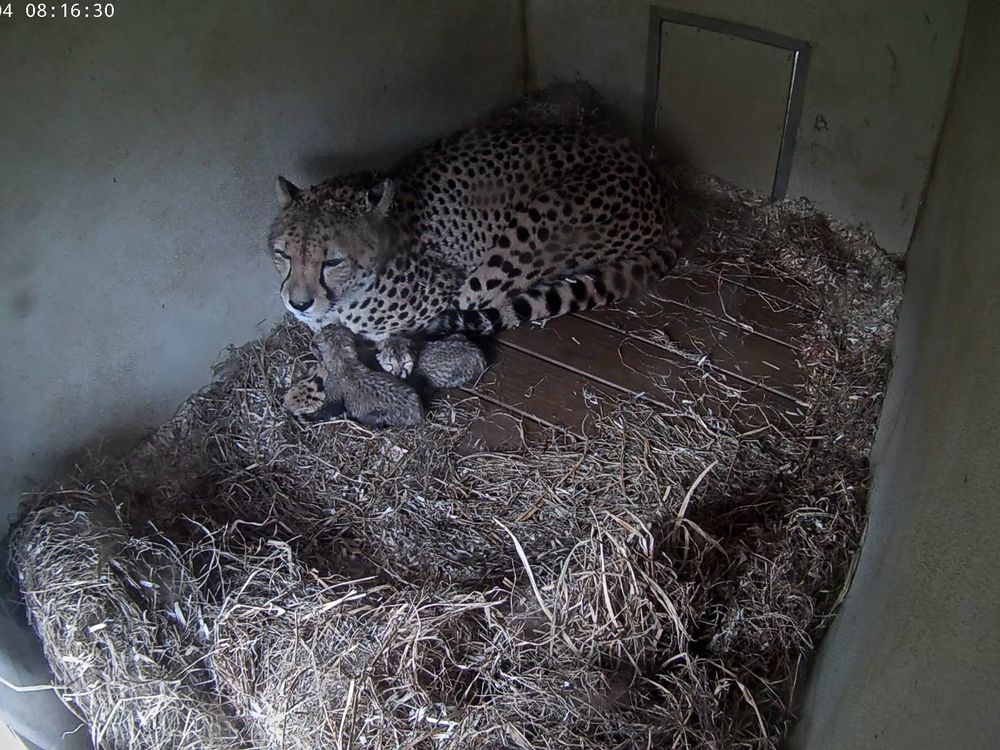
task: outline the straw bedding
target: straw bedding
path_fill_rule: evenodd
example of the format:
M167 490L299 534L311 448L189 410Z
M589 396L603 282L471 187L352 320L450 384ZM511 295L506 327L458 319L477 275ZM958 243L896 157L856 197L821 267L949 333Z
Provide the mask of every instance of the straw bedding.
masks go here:
M902 275L865 232L829 222L805 203L775 203L672 170L678 214L691 250L679 273L737 273L787 278L800 290L796 308L807 321L795 334L808 378L802 419L792 422L774 413L763 426L749 431L728 407L668 413L641 398L595 405L596 433L585 441L555 430L527 429L520 445L492 452L477 448L480 402L455 396L440 401L417 427L371 431L345 421L303 427L281 410L281 394L309 363L305 333L282 324L266 340L233 349L212 383L124 459L99 459L25 504L12 540L14 570L64 699L87 721L96 745L115 748L774 748L787 728L796 684L847 583L863 527L869 453L887 375ZM718 377L690 352L698 376ZM741 394L729 383L732 408Z

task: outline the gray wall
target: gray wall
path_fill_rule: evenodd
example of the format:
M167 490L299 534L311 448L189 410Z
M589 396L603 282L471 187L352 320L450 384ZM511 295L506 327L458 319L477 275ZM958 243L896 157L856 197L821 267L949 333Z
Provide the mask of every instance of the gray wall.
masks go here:
M809 197L830 215L870 224L883 247L897 255L905 252L940 128L967 4L964 0L840 0L831 3L812 0L770 0L756 3L743 0L658 0L655 5L756 27L811 42L813 50L802 120L788 195ZM643 108L650 0L527 0L531 72L537 83L581 77L594 83L619 109L635 136L640 134Z
M972 0L963 48L961 69L926 204L909 257L909 274L896 345L896 364L881 423L875 460L869 531L852 589L822 648L794 746L799 750L874 748L889 750L986 750L1000 743L1000 585L1000 342L1000 144L996 124L1000 119L997 83L1000 78L1000 5L993 0Z
M15 21L0 26L0 101L4 102L0 194L1 279L0 376L5 406L0 441L2 496L9 498L26 474L44 479L63 458L102 436L129 438L162 418L210 376L209 366L227 344L251 339L282 314L274 272L262 244L276 207L272 182L277 172L307 183L348 167L381 165L518 95L521 81L519 24L514 4L460 0L433 3L348 1L192 2L122 3L115 18L98 23Z
M273 213L272 178L277 171L306 183L347 167L382 164L517 94L522 76L517 3L497 0L244 2L130 1L110 22L5 21L0 27L0 94L5 116L0 152L5 178L0 185L0 332L3 421L0 430L0 501L9 513L26 476L47 479L101 437L121 446L167 416L184 397L209 379L209 367L225 345L255 337L282 313L261 238ZM999 11L990 0L974 0L963 72L924 217L913 250L895 374L879 439L871 529L853 590L827 642L810 690L797 743L804 750L853 747L987 748L1000 729L989 699L998 695L997 591L997 426L1000 413L996 387L1000 225L1000 155L996 138ZM898 253L905 248L940 125L966 4L949 0L743 3L732 0L676 0L665 5L808 39L816 46L791 193L808 195L833 214L871 222L883 243ZM581 76L597 83L638 130L642 108L648 4L639 0L528 0L531 63L536 82ZM4 717L45 747L74 746L58 732L75 724L55 714L48 693L14 696L1 688ZM45 681L28 633L0 617L0 675L21 684ZM812 128L821 113L830 130Z
M83 448L103 438L122 446L169 415L185 397L210 379L210 366L226 345L257 336L282 314L272 267L262 244L275 208L273 178L280 172L305 183L349 167L381 165L518 95L522 82L520 28L517 4L490 0L368 1L131 0L117 5L115 18L102 21L4 20L0 27L0 99L4 111L0 150L4 178L0 183L0 387L4 412L0 429L0 535L27 477L48 480ZM38 665L12 664L0 653L0 674L17 683L45 681ZM10 656L32 648L23 632L0 633ZM45 701L41 693L23 699Z

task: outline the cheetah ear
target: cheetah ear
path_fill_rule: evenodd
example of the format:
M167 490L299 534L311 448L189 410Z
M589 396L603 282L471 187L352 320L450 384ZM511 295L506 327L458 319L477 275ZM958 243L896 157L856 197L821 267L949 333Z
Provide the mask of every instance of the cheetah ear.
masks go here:
M388 215L392 207L396 191L396 186L395 181L390 178L385 178L375 183L367 192L365 198L365 202L366 210L375 213L381 217L384 217Z
M301 191L297 186L282 176L278 176L276 182L276 191L279 208L284 209L290 205Z

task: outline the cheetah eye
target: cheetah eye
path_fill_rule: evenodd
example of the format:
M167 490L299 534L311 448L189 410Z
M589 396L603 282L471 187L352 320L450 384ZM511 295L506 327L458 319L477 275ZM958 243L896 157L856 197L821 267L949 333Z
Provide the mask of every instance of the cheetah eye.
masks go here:
M275 248L273 251L274 256L282 259L289 260L289 256L286 253L279 249Z
M344 260L335 258L325 260L322 265L324 270L329 269L340 265Z

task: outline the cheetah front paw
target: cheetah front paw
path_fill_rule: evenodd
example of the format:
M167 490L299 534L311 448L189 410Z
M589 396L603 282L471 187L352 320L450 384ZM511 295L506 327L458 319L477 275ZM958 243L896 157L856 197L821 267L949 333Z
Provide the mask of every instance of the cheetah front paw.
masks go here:
M410 339L403 337L391 337L377 344L376 358L380 366L387 372L399 378L404 379L408 378L412 373L416 363L416 353L414 343Z

